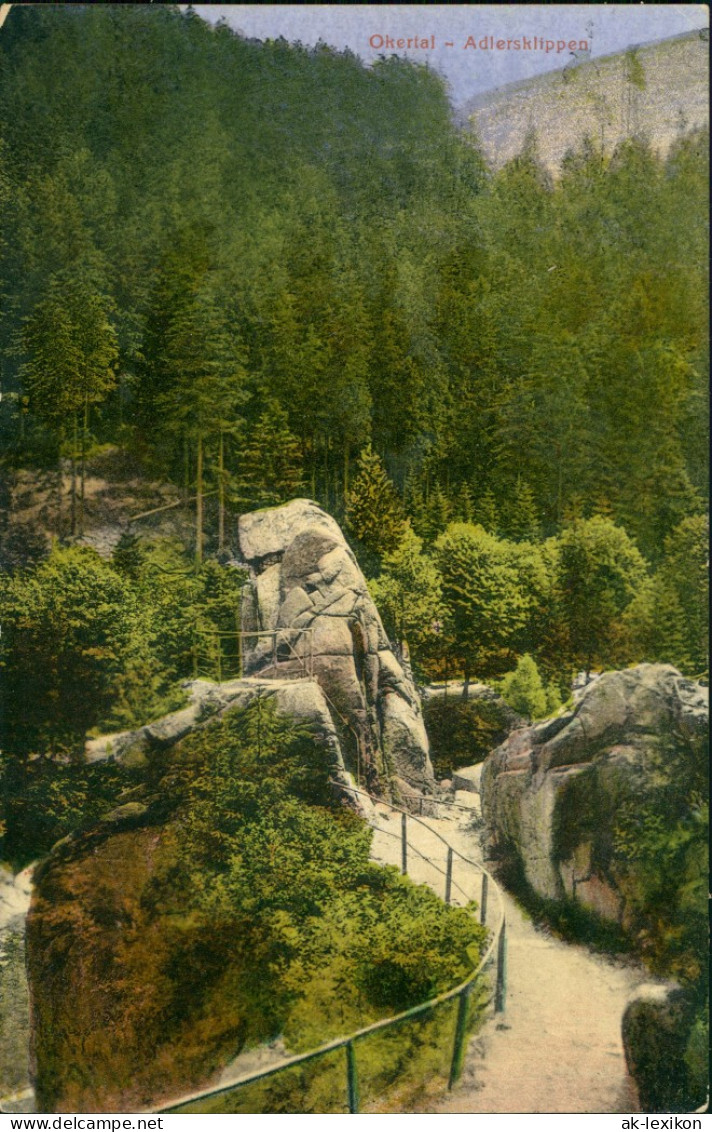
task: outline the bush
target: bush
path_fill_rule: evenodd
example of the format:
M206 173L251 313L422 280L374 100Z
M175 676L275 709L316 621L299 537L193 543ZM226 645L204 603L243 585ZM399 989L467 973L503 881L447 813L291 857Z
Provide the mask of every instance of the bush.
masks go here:
M548 704L553 701L552 693L545 690L534 659L526 654L519 659L516 670L503 678L501 685L502 696L512 709L529 719L537 719L545 717L548 713Z
M490 752L502 743L510 730L520 720L494 692L491 696L476 696L464 701L458 697L435 696L424 702L424 720L430 743L430 754L436 777L449 779L457 768L482 762Z

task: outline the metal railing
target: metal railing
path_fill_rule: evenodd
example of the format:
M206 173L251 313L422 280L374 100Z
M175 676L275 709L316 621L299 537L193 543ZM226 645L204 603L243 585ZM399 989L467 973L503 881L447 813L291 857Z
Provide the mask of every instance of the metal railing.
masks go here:
M301 629L282 628L262 631L222 630L205 625L194 627L193 660L193 676L220 681L251 675L272 679L289 678L313 678L313 629L309 627ZM246 662L246 653L255 653L260 647L262 651L258 656L250 655L251 667ZM300 653L295 647L295 642L303 648ZM246 642L254 642L251 647L246 648Z
M374 825L374 834L395 838L399 843L400 871L404 875L431 870L443 877L443 897L446 904L472 905L477 887L479 923L491 930L487 946L477 965L464 980L454 988L395 1015L378 1021L339 1038L331 1040L307 1052L288 1057L274 1065L212 1088L191 1093L150 1111L161 1113L200 1112L201 1106L236 1093L248 1086L274 1077L296 1067L305 1066L341 1049L345 1055L345 1108L348 1113L359 1113L361 1106L356 1044L408 1021L424 1017L450 1001L458 1003L449 1059L448 1088L452 1089L461 1075L465 1053L470 1002L475 987L487 968L495 961L494 992L479 1005L485 1008L494 1005L494 1013L504 1012L506 1001L506 967L507 941L504 902L498 885L484 866L466 857L422 819L361 790L338 783L340 791L363 795L378 807L400 816L398 833L386 828L381 821ZM443 846L442 865L420 849L407 837L410 822L425 827L432 838Z

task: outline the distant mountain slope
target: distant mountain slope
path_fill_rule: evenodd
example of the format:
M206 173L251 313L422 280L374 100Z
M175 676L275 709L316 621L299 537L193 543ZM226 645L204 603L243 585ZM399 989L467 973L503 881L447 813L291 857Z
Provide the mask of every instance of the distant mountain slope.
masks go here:
M634 134L644 134L664 153L677 133L708 123L709 76L708 31L696 31L605 57L573 64L561 70L509 85L479 96L461 108L460 120L465 129L478 134L486 157L497 168L519 153L529 130L536 131L541 159L553 172L557 169L565 152L589 133L610 153L619 141Z

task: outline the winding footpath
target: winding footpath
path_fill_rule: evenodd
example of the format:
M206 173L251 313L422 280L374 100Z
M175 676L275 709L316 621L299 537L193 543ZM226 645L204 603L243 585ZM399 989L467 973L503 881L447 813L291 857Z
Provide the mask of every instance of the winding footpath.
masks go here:
M634 1085L627 1073L621 1037L621 1018L634 989L651 978L642 968L596 955L583 946L566 943L531 923L512 898L504 893L508 936L508 987L506 1012L489 1020L482 1031L471 1040L461 1080L452 1092L429 1111L440 1113L635 1113L640 1111ZM467 858L482 863L482 854L471 817L456 810L457 817L425 821ZM400 848L395 817L379 810L379 828L374 837L373 858L389 864L400 865ZM442 896L442 874L411 853L408 872L414 880L429 883ZM408 840L425 855L437 857L438 841L420 824L408 821Z
M508 938L508 987L506 1013L492 1017L470 1043L461 1080L453 1091L427 1111L434 1113L634 1113L640 1111L634 1087L627 1073L621 1039L621 1020L626 1004L637 986L651 979L641 968L597 956L582 946L565 943L529 921L513 899L504 893ZM15 1001L13 1024L0 1037L3 1093L15 1093L5 1111L32 1111L32 1093L27 1081L26 989L19 974L24 965L21 954L10 956L21 944L30 889L28 872L16 879L4 878L0 940L0 983ZM409 850L408 871L414 881L429 884L442 897L445 883L445 848L436 833L471 861L483 863L478 836L471 814L454 810L456 816L426 820L427 826L408 820L408 839L415 851ZM401 867L401 816L377 804L374 808L373 860ZM235 1062L223 1076L224 1080L281 1060L285 1053L276 1042L273 1048L249 1053L262 1059L258 1063ZM456 862L453 878L454 902L479 897L479 887Z

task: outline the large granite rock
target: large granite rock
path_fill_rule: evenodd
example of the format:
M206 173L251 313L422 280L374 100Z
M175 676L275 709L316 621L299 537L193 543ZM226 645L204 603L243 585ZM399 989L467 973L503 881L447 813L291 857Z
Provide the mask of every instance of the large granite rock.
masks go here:
M671 666L646 664L622 671L605 673L585 690L573 711L541 724L516 730L485 761L481 782L482 805L492 854L517 867L533 890L546 900L571 900L626 930L630 917L616 856L614 832L621 806L645 799L647 791L655 788L662 764L671 750L684 761L688 755L690 768L701 759L700 750L707 732L708 689L684 678Z
M295 678L286 680L252 677L220 683L198 680L188 683L189 703L187 707L134 730L105 735L88 741L84 749L87 762L113 760L128 768L139 770L165 754L195 729L228 710L246 708L257 699L272 701L279 715L305 723L309 726L315 741L321 748L335 789L354 808L365 814L370 813L371 805L367 798L353 790L353 779L345 767L340 739L327 701L319 685L311 678Z
M696 1087L685 1058L693 1012L689 998L681 987L671 984L650 983L641 986L626 1008L622 1023L622 1035L627 1067L636 1084L642 1110L646 1112L691 1112L704 1102L704 1088Z
M312 501L298 499L279 507L243 515L239 524L240 554L249 568L250 578L243 603L243 654L245 674L271 680L312 676L324 692L342 742L346 766L374 791L387 792L392 789L405 800L416 791L434 791L434 778L419 699L415 687L395 657L356 560L336 522Z

